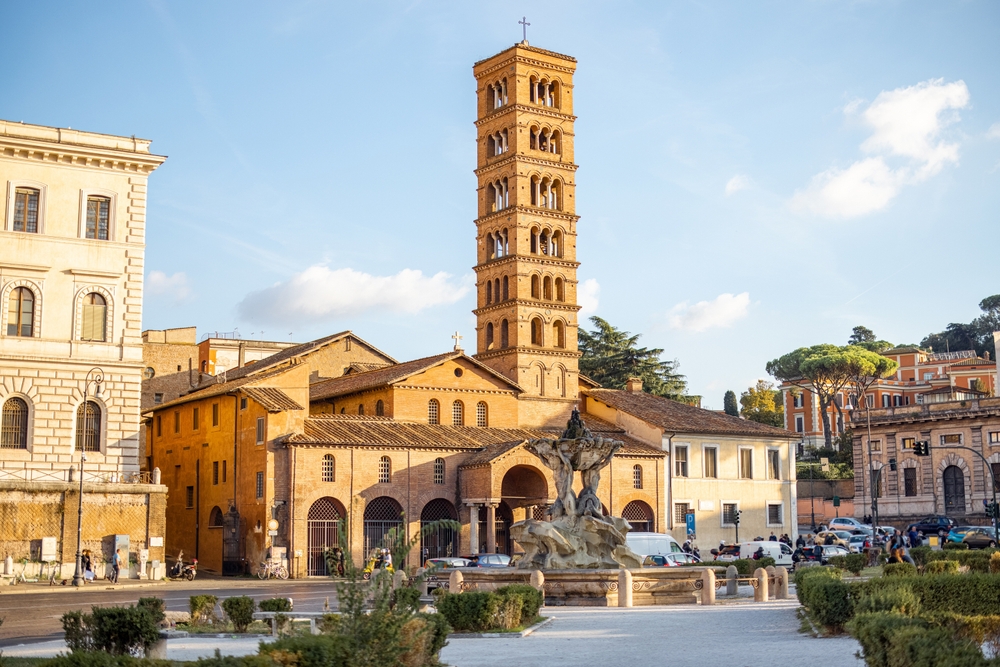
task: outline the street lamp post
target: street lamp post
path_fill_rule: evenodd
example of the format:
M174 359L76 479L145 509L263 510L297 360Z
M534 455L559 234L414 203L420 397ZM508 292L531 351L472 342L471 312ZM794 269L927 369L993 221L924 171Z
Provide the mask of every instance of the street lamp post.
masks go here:
M72 584L76 587L84 586L84 580L82 562L82 533L84 466L86 459L86 438L90 419L89 404L89 387L92 382L95 386L94 398L101 399L105 372L101 368L96 367L87 372L85 379L83 409L83 415L84 421L82 433L78 434L77 443L81 450L80 469L80 487L79 492L78 515L77 545L75 563L75 570Z

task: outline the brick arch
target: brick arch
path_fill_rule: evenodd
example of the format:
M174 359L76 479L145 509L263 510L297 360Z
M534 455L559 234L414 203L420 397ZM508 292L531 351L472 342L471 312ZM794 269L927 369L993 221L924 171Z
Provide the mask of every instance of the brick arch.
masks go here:
M41 338L41 316L43 303L41 286L33 281L24 279L9 281L4 285L0 302L0 332L5 336L9 317L9 300L11 293L15 288L22 287L28 288L33 294L35 298L32 327L32 337Z
M551 471L541 463L537 457L524 450L522 445L517 453L506 457L494 463L491 467L491 497L500 498L502 494L502 484L504 476L513 468L518 466L533 467L542 475L546 482L550 502L555 500L555 481Z
M114 297L111 291L104 287L99 285L89 285L80 288L77 292L74 301L74 329L73 336L74 340L80 340L82 335L83 314L83 300L88 294L95 293L99 294L105 299L106 305L105 338L105 342L113 342L113 328L115 304Z
M644 502L653 508L654 518L657 518L656 523L659 524L659 520L656 516L657 512L657 501L655 496L645 489L633 489L630 485L628 493L617 493L614 505L616 516L620 516L621 512L627 504L636 500ZM647 472L644 464L640 460L629 461L628 468L630 473L634 464L644 465L644 478ZM644 480L644 487L646 486Z
M987 462L990 463L1000 463L1000 452L996 452L987 458Z

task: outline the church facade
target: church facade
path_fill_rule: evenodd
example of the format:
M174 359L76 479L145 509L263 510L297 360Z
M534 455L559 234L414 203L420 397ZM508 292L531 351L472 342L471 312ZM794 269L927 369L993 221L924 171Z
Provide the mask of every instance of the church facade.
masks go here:
M542 515L557 496L551 471L523 448L528 439L558 435L576 406L593 433L623 441L623 446L603 475L599 495L605 511L628 520L635 531L672 531L668 439L673 402L652 396L641 414L658 428L629 417L627 401L616 411L611 393L590 404L586 392L606 391L579 374L574 141L572 106L574 59L521 43L474 66L478 97L477 325L476 354L468 355L460 347L434 356L400 363L349 331L292 347L202 381L190 391L147 411L148 466L158 469L170 490L167 513L167 554L196 556L205 568L225 573L252 572L269 553L286 558L293 577L327 575L323 551L336 545L347 549L359 563L395 529L420 539L407 564L418 565L430 557L518 551L508 531L513 522ZM778 443L794 497L794 465L787 430L748 428L742 420L684 405L687 426L709 418L723 420L730 439L756 451ZM426 524L441 519L455 519L461 527L424 534ZM774 485L767 492L778 498L788 489Z

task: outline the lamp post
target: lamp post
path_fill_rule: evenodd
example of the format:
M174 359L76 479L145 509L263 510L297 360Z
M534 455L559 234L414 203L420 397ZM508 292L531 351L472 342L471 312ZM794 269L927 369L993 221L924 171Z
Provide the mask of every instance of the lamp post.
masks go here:
M95 386L94 397L98 399L102 398L102 393L104 378L104 372L100 367L95 367L88 372L85 378L83 407L84 413L84 421L82 433L78 434L77 442L81 452L80 467L80 484L78 510L78 518L77 545L75 563L75 570L72 584L76 587L84 586L84 580L82 562L82 530L84 467L86 459L86 438L90 422L89 401L89 388L92 382Z

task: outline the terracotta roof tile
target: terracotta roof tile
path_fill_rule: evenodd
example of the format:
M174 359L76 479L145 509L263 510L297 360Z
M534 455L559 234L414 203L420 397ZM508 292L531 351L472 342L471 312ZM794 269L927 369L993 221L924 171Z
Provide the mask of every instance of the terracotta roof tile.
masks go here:
M242 387L251 383L257 383L282 374L291 368L282 366L253 376L246 376L220 383L217 379L214 384L206 384L194 392L183 395L176 399L159 405L155 405L144 412L145 415L165 408L183 404L191 401L200 400L233 392L240 391ZM300 406L294 409L302 409Z
M786 430L692 406L644 392L634 392L610 389L589 389L584 392L587 396L667 431L675 433L702 433L707 434L798 439L798 435Z
M281 412L287 410L301 410L305 409L280 389L271 387L251 387L243 387L240 391L245 394L263 407L269 412L274 413Z

